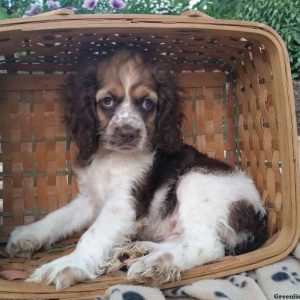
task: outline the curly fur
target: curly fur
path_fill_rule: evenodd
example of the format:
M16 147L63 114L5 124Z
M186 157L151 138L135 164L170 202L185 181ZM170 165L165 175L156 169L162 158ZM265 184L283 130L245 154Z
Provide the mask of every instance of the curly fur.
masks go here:
M91 157L97 150L99 146L100 136L99 128L100 126L96 113L95 95L99 84L97 80L96 73L97 69L94 67L89 67L84 72L69 77L66 83L67 89L65 98L65 110L64 119L71 136L75 141L79 149L77 160L80 165L85 165L89 163Z
M159 102L158 113L156 121L156 130L155 132L157 145L157 149L163 150L166 152L174 152L180 149L182 145L182 132L181 128L184 115L183 116L182 109L182 101L179 95L180 89L173 75L168 71L163 70L160 68L155 68L154 76L156 82L157 92L159 96Z

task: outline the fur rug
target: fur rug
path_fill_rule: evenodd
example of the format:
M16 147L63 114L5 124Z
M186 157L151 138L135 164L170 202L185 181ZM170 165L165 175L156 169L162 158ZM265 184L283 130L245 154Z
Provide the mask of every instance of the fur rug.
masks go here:
M202 300L254 300L293 299L300 299L300 241L293 253L283 260L277 263L257 269L253 271L232 276L223 279L201 280L190 285L166 290L162 290L141 286L119 285L114 286L108 289L104 297L96 299L101 300L164 300L168 299L181 300L197 299Z

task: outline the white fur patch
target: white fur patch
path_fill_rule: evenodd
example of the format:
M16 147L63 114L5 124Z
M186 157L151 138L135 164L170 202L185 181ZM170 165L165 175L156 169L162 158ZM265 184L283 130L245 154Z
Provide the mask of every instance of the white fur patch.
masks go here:
M118 73L119 77L120 80L125 90L125 97L124 102L131 102L130 92L130 88L140 79L141 72L137 71L136 66L129 63L127 63L120 68Z
M141 116L136 109L132 103L125 102L120 105L120 106L115 113L111 120L111 123L114 123L116 126L121 127L125 125L129 125L134 128L142 130L146 130L144 122Z

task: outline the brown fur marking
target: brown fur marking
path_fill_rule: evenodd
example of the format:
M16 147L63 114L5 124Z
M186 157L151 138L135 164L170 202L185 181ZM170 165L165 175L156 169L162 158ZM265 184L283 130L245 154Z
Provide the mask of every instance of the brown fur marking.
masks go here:
M231 204L228 220L228 223L231 227L237 233L248 233L253 235L253 239L249 240L237 245L234 250L234 254L240 254L248 252L253 251L261 246L266 240L268 236L267 231L267 215L262 215L260 211L256 213L253 205L246 200L242 199Z

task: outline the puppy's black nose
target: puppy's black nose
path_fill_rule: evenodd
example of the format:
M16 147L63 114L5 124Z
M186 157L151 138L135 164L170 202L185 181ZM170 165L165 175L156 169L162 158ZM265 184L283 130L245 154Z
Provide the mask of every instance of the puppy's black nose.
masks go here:
M121 127L120 127L119 131L120 137L124 140L128 141L132 141L136 139L139 135L139 129L133 127L129 125L125 125Z

